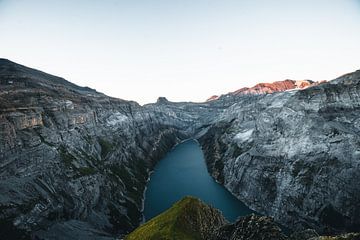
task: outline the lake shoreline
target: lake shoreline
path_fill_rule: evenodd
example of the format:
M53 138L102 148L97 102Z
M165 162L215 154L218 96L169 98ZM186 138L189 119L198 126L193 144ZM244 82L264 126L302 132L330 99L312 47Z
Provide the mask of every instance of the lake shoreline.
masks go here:
M143 223L162 212L171 207L173 203L185 196L193 196L201 199L208 204L220 209L228 220L232 222L236 220L239 216L243 216L254 212L248 208L222 185L213 179L208 172L201 146L196 139L185 139L174 146L156 165L153 170L149 172L149 176L145 187L142 207Z

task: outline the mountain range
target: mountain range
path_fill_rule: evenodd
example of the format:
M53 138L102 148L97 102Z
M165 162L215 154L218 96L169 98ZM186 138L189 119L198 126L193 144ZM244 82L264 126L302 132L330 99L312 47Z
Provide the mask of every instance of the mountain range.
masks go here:
M288 80L271 84L261 84L251 88L239 90L202 103L181 102L175 103L161 97L154 103L141 106L135 102L109 97L90 88L77 86L62 78L20 65L5 59L0 59L0 235L11 239L112 239L127 234L136 228L142 220L143 195L148 177L155 164L176 144L185 139L194 138L198 140L204 152L209 173L249 207L294 231L300 231L310 228L322 234L336 234L348 232L360 232L360 109L360 70L327 82L297 81Z

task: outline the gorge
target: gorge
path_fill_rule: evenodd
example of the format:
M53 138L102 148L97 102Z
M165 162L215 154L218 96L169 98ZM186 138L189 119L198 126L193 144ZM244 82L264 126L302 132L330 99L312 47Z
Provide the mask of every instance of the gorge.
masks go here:
M156 163L175 145L186 139L192 138L197 140L204 152L207 168L212 177L224 186L248 207L262 214L273 217L275 221L293 230L312 228L321 233L335 233L360 230L360 95L360 71L344 75L334 80L301 89L269 93L225 94L211 101L200 103L183 102L174 103L160 97L156 103L141 106L135 102L112 98L87 87L80 87L60 78L17 64L5 59L0 60L0 236L7 236L11 239L110 239L129 232L139 225L142 219L143 195L148 178Z
M149 220L171 207L174 203L186 196L192 196L197 197L208 204L220 210L227 219L232 222L236 220L239 216L244 216L253 212L238 200L222 186L214 181L208 173L202 151L198 144L195 140L187 140L179 144L164 157L156 166L150 178L145 194L145 204L144 212L145 220Z

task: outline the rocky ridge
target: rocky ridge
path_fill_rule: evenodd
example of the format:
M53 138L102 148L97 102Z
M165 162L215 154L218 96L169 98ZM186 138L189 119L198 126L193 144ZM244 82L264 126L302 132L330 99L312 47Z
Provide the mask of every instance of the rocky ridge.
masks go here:
M270 94L231 94L206 103L172 103L161 97L157 103L141 106L134 102L111 98L92 89L77 86L63 79L1 59L0 64L0 209L0 234L18 238L52 239L56 236L68 236L67 239L108 239L134 229L142 219L141 209L144 188L150 171L156 162L172 147L181 140L192 137L199 139L205 154L209 172L235 195L250 207L293 229L314 228L321 232L335 232L359 230L359 187L356 183L359 178L359 135L360 123L359 100L360 71L352 73L335 80L299 91L287 91Z
M336 236L320 236L316 231L309 229L292 233L287 235L282 230L271 218L263 216L259 216L252 214L248 216L240 217L235 223L228 223L225 219L220 211L204 203L199 199L188 196L180 200L167 210L140 226L134 231L125 237L125 240L156 240L160 239L165 240L322 240L329 239L356 240L360 239L360 234L356 233L352 233Z
M204 203L196 198L188 196L175 203L171 208L142 225L125 237L125 240L137 240L141 239L146 240L155 240L159 239L166 240L200 240L204 239L208 240L212 238L216 229L227 223L220 211Z
M227 97L230 95L237 96L241 95L258 94L271 94L271 93L287 91L292 90L296 90L303 89L321 84L321 83L325 83L327 81L314 82L316 81L308 80L293 80L288 79L281 81L277 81L270 83L259 83L252 87L245 87L221 96L215 95L214 95L207 99L207 101L211 101L216 100L223 97Z

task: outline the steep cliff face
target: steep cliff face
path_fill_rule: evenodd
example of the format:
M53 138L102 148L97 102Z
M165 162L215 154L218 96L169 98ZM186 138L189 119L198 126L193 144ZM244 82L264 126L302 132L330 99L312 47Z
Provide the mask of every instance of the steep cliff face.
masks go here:
M359 230L360 226L359 185L354 183L360 180L359 170L360 148L359 71L332 81L300 91L288 91L269 94L231 94L207 103L172 103L161 97L157 103L141 106L134 102L111 98L92 89L77 86L60 78L4 60L0 61L0 234L16 238L61 239L86 239L94 237L105 239L130 231L140 223L144 187L150 171L155 163L175 144L183 139L191 137L198 138L202 144L210 173L248 206L292 228L313 227L321 231Z
M253 96L250 102L248 96L239 97L236 102L225 111L200 139L202 144L211 174L240 199L253 209L266 215L273 216L275 220L293 228L311 227L321 232L349 230L360 230L360 184L354 184L360 180L360 70L327 83L300 91L276 93L268 95Z

